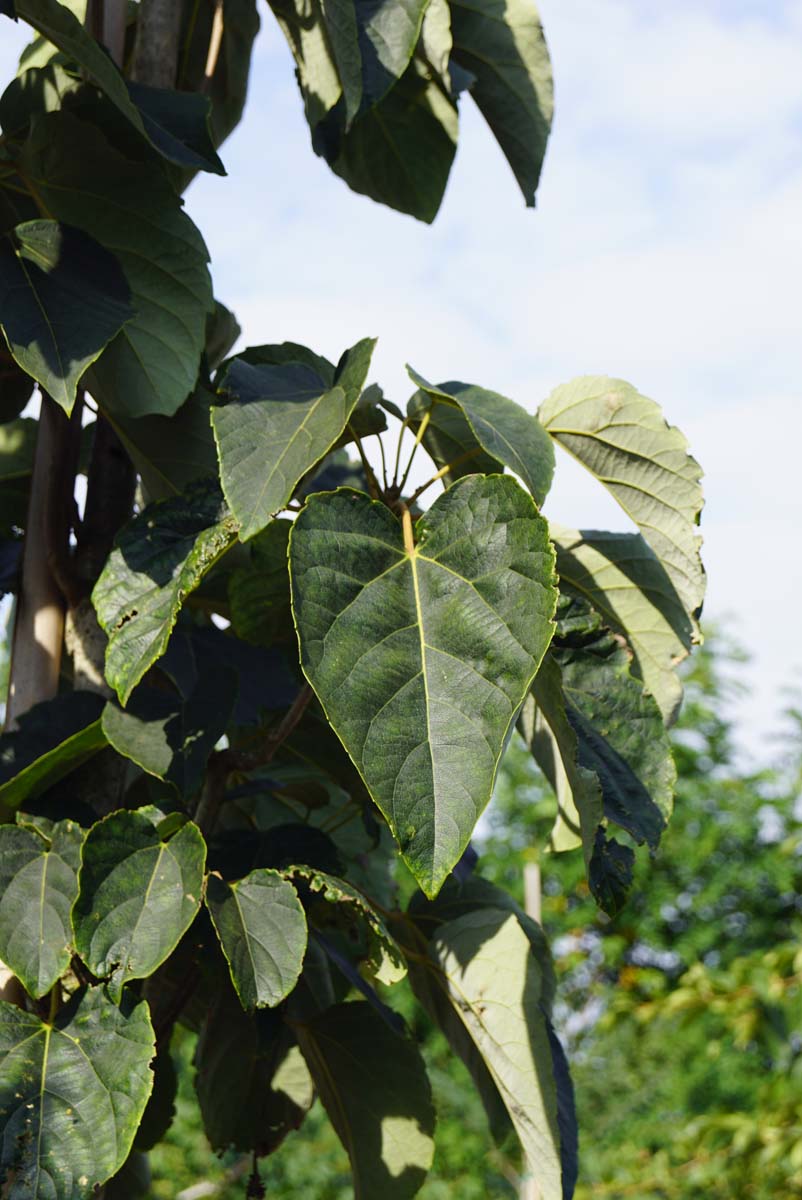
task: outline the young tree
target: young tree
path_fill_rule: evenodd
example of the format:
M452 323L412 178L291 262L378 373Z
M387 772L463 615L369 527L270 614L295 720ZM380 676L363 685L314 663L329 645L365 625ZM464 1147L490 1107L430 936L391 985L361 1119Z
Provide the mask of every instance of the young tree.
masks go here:
M565 1056L551 1025L554 973L541 930L504 892L472 873L470 840L516 722L559 796L554 847L581 847L591 892L608 912L621 907L632 876L635 842L656 846L670 813L674 773L666 730L681 700L674 669L695 641L704 582L698 551L699 469L655 403L621 380L586 376L554 390L534 417L501 394L457 381L433 385L411 370L413 394L404 414L369 379L373 340L361 340L334 364L299 343L263 344L227 358L239 332L234 317L214 299L203 238L182 209L180 195L197 170L224 171L216 150L241 116L258 17L255 0L97 1L1 0L0 13L31 25L37 35L0 101L0 321L4 334L1 461L6 573L16 596L7 720L0 752L0 956L22 992L0 1008L0 1114L3 1195L62 1200L145 1191L143 1155L169 1126L175 1082L169 1039L178 1022L198 1030L195 1090L210 1144L254 1154L250 1195L263 1194L257 1164L302 1122L317 1092L350 1157L356 1196L400 1200L417 1192L432 1160L434 1115L422 1057L383 989L405 977L469 1069L498 1138L515 1129L546 1200L571 1196L576 1176L576 1128ZM438 210L456 145L458 103L476 100L532 205L551 119L551 71L533 5L410 0L306 6L276 1L272 9L291 47L314 148L353 189L428 221ZM553 477L555 441L577 458L619 501L640 533L579 533L546 521L540 511ZM402 856L420 888L401 912L391 884L395 855ZM410 457L421 450L432 459L432 479L410 492ZM42 396L38 421L21 415L36 384ZM388 421L401 423L395 452L387 447ZM445 489L426 509L420 501L436 481ZM84 506L75 504L77 475L86 474Z

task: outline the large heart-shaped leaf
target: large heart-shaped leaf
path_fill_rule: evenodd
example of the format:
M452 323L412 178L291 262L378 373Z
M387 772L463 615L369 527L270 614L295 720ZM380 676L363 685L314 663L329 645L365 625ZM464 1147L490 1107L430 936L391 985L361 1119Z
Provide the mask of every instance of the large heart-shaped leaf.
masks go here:
M267 868L259 868L234 883L229 883L213 874L208 879L206 902L230 969L232 980L244 1008L274 1007L292 991L300 974L307 942L306 918L295 887L277 872Z
M38 998L47 993L69 964L72 935L70 923L70 909L78 891L77 878L83 834L78 824L68 820L56 823L47 839L32 828L8 825L0 826L0 958L21 981L30 995Z
M102 719L103 730L110 744L120 753L134 761L146 771L173 784L181 796L189 796L199 789L210 753L224 733L232 714L237 692L237 676L233 670L210 669L200 675L192 691L186 698L144 685L135 691L125 710L110 702L105 706Z
M153 1084L149 1065L156 1046L146 1003L127 992L119 1007L110 1001L103 988L92 988L75 996L50 1025L10 1004L0 1001L0 1150L4 1200L87 1200L127 1159Z
M553 115L553 82L550 60L538 12L532 0L492 0L479 5L453 0L450 4L454 61L473 77L470 90L512 168L528 207L534 205Z
M383 505L346 491L312 497L294 525L290 540L291 585L303 667L330 720L400 844L403 854L427 895L433 895L459 859L490 796L508 734L550 640L556 596L552 551L546 525L531 499L511 477L470 476L449 489L418 522L414 533L407 514L403 524Z
M230 365L219 387L232 398L213 410L212 419L218 449L223 490L231 508L240 523L240 538L245 541L259 532L286 505L303 476L329 451L343 432L359 398L368 371L375 340L367 338L348 351L341 362L332 387L326 385L315 368L295 361L282 365L254 365L237 358Z
M590 602L610 627L625 637L634 652L633 671L656 700L667 724L675 719L682 697L682 690L675 668L688 655L695 636L695 626L657 557L641 535L569 530L552 522L550 527L557 554L557 568L564 590Z
M294 637L291 615L287 556L291 522L284 520L274 520L250 543L250 561L248 565L235 570L229 579L228 592L233 630L244 640L267 647Z
M433 387L409 367L410 376L437 412L439 406L455 405L464 415L477 444L492 459L502 463L519 475L539 505L543 503L551 485L554 469L554 453L550 438L538 420L515 402L506 397L477 386L458 382L449 382ZM464 454L472 449L464 433L458 434L452 423L448 430L457 442L465 443ZM477 469L470 457L458 475ZM414 406L416 417L420 410L419 403Z
M115 812L91 828L84 843L78 893L72 914L76 950L96 977L111 977L110 990L118 999L127 980L147 977L168 957L190 925L200 906L206 848L199 830L192 822L185 824L169 841L163 842L151 821L142 812Z
M105 746L106 739L101 726L103 698L91 692L75 692L44 701L34 706L18 718L18 729L0 736L0 804L11 811L17 808L27 799L34 797L79 766Z
M696 532L703 503L700 466L687 452L688 442L678 429L667 424L659 406L622 380L586 375L556 389L541 406L538 415L552 437L603 483L637 525L665 569L678 596L690 615L698 615L705 593L705 577L700 558L701 536Z
M72 409L79 379L134 314L128 282L116 257L85 232L53 220L38 220L21 223L9 234L0 238L0 323L15 361L31 376L69 413Z
M36 121L20 155L22 167L55 218L88 233L120 261L130 287L135 314L91 369L91 391L102 407L131 418L159 412L171 416L186 399L195 384L205 339L206 319L213 305L207 250L202 238L164 175L145 162L132 161L119 153L93 125L64 112L53 112Z
M94 589L92 598L100 624L109 637L106 653L106 677L124 705L138 682L165 650L183 601L199 584L205 574L236 538L237 524L224 505L215 483L199 483L178 497L148 507L123 529Z
M370 1200L380 1196L390 1200L407 1200L417 1194L432 1162L434 1148L433 1135L435 1116L425 1067L415 1042L393 1032L370 1004L360 1001L337 1005L297 1024L298 1040L324 1107L351 1160L355 1200Z

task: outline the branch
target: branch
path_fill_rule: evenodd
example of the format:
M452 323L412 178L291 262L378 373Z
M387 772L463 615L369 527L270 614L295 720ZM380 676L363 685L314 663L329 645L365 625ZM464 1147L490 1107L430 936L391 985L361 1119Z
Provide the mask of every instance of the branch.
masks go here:
M179 31L181 6L173 0L141 0L140 4L132 75L134 79L147 85L171 89L175 87L179 46Z

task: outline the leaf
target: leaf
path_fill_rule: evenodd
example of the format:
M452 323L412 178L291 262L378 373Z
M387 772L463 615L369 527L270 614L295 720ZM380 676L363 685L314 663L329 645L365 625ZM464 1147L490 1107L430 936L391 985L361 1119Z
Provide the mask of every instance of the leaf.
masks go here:
M238 359L230 364L220 387L233 398L228 403L213 410L212 421L218 449L223 490L231 509L240 522L240 537L244 542L260 531L287 503L303 476L328 452L341 435L361 393L375 341L365 339L354 347L337 375L335 387L327 388L314 368L299 363L255 366Z
M296 1036L325 1109L351 1161L355 1200L370 1200L380 1196L387 1200L406 1200L417 1194L432 1162L434 1149L433 1135L435 1116L424 1064L414 1041L394 1034L369 1004L359 1001L336 1005L298 1024Z
M603 483L639 528L666 571L678 596L691 616L699 615L705 591L705 576L700 557L701 536L696 533L702 506L701 467L687 452L688 442L678 428L668 425L659 406L624 381L603 377L583 376L555 390L541 406L539 416L552 437Z
M216 152L209 127L211 104L207 96L173 89L152 87L131 81L125 81L129 96L139 112L144 130L151 141L164 157L184 167L225 176L226 171Z
M174 1060L169 1050L169 1046L159 1047L152 1064L153 1076L153 1088L141 1122L136 1134L134 1144L136 1150L150 1150L163 1140L171 1126L176 1113L176 1103L178 1087L178 1076Z
M434 388L409 367L410 377L435 405L454 404L463 412L477 442L491 458L504 464L518 474L540 507L548 493L554 472L554 452L549 437L537 419L512 400L477 386L450 381ZM474 469L468 460L467 470Z
M0 736L0 803L7 809L15 810L27 799L35 797L75 769L105 746L106 740L101 727L102 698L94 693L81 691L67 694L35 705L18 718L18 729Z
M557 568L563 590L590 602L609 627L622 634L630 644L634 655L633 672L655 698L667 725L675 719L682 697L682 689L675 669L689 652L695 636L693 624L660 562L641 535L569 530L552 522L550 528L557 554Z
M183 601L199 584L205 574L234 541L238 527L213 484L201 483L188 488L184 495L149 506L122 530L91 596L101 626L109 637L106 653L106 678L124 705L136 685L165 650Z
M304 885L309 903L322 900L315 908L320 928L353 927L355 920L367 933L365 949L365 967L369 975L384 985L391 986L406 976L407 967L398 945L368 898L344 880L304 866L292 866L287 873L294 879ZM329 909L334 915L325 914L325 909Z
M589 869L589 883L592 893L603 910L610 916L614 916L623 908L632 883L635 859L634 851L629 846L623 846L613 838L607 839L602 828L598 828L596 836L596 842Z
M34 388L34 380L18 367L13 357L4 345L0 344L0 423L7 423L19 417L30 399Z
M111 976L109 991L118 1000L127 981L148 977L172 953L200 907L206 849L198 827L189 821L167 842L163 842L151 821L141 813L118 811L100 821L89 830L84 843L78 893L72 914L76 950L93 974L102 978Z
M557 1118L557 1097L547 1017L541 1005L543 986L542 970L516 915L489 907L468 913L440 926L429 941L429 953L434 973L432 981L448 999L479 1052L506 1107L545 1200L563 1200L560 1136Z
M135 162L121 155L93 125L64 112L53 112L37 120L21 153L20 164L51 212L59 220L86 231L119 260L129 284L135 313L92 369L90 391L101 406L114 414L137 418L151 413L174 414L196 384L201 353L205 344L206 318L213 305L207 250L200 233L184 211L166 177L146 162Z
M102 987L76 994L50 1025L6 1002L0 1003L0 1123L4 1133L0 1148L5 1200L87 1200L126 1161L153 1084L149 1064L156 1046L146 1003L127 992L119 1006L111 1003Z
M16 21L17 19L15 8L14 0L0 0L0 15L5 15Z
M416 524L417 542L388 509L358 493L340 492L309 498L290 536L291 587L303 670L401 847L404 857L427 895L434 895L461 855L490 796L506 740L551 637L554 606L553 559L546 526L528 495L509 477L470 476L451 487Z
M17 225L11 234L0 238L0 323L14 359L69 413L73 406L79 379L134 314L128 282L116 257L85 232L53 220L36 220Z
M291 615L288 567L288 542L291 522L284 520L274 520L250 542L250 564L233 571L229 579L228 588L232 625L235 632L246 641L266 647L295 638Z
M426 0L371 0L351 5L355 15L355 30L358 42L359 88L354 90L364 107L376 105L403 75L409 64L419 39L425 12L428 6ZM327 5L325 10L336 53L337 43L334 37L331 6ZM341 0L336 11L345 12L347 5ZM351 115L356 115L358 104L351 106Z
M469 89L512 168L528 207L533 207L553 116L553 84L550 60L537 8L530 0L492 0L479 6L459 0L452 0L450 6L454 61L475 78Z
M458 115L455 105L433 73L424 63L414 58L404 74L379 103L356 118L347 133L339 129L335 120L318 127L313 143L316 152L324 156L333 170L355 191L430 224L439 210L456 150L458 135Z
M135 762L147 772L172 784L183 798L194 794L201 784L209 755L225 731L231 717L236 697L237 677L234 671L213 669L201 674L191 694L187 698L143 686L134 692L126 709L121 709L110 701L103 710L102 726L109 743L121 754Z
M408 401L407 414L410 430L417 435L420 430L422 419L428 412L429 420L421 438L424 447L438 468L450 467L443 480L448 484L466 475L503 473L503 464L483 450L466 417L458 406L447 403L434 403L426 393L419 389Z
M21 480L28 481L32 472L38 426L38 421L32 418L17 418L0 425L0 481Z
M300 974L307 942L306 918L295 888L277 872L266 868L258 868L236 882L229 883L214 874L209 876L206 895L206 902L230 970L232 980L244 1009L275 1007L293 990Z
M44 996L69 966L71 938L70 909L77 893L77 876L83 832L73 821L63 821L54 826L51 838L46 839L31 828L9 825L0 826L0 958L20 980L30 995L36 998Z
M119 414L106 414L132 460L141 478L148 501L160 500L179 495L191 482L217 475L217 455L210 420L212 394L199 385L171 417L156 415L130 419Z
M216 4L204 0L202 4L183 7L181 32L179 43L182 48L178 85L185 92L205 91L212 103L211 124L213 144L218 148L240 121L247 93L253 45L260 26L256 0L223 0L223 36L215 69L210 81L206 79L207 61Z
M196 1077L195 1084L206 1134L213 1149L220 1151L233 1147L241 1151L265 1155L273 1152L290 1132L300 1126L314 1099L314 1090L309 1072L291 1033L276 1011L267 1010L245 1013L230 986L221 987L203 1025L195 1054Z
M227 356L242 333L241 328L234 314L224 305L219 301L215 299L213 311L207 319L205 355L210 369L216 369Z
M278 344L265 344L247 348L235 357L252 365L284 365L296 363L308 366L318 375L327 388L331 388L335 383L336 367L328 359L317 354L307 347L297 343L286 342Z

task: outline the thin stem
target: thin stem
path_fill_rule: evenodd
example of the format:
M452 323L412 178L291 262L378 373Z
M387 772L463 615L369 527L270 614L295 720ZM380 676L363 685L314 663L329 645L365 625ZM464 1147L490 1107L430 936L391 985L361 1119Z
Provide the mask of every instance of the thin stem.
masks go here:
M378 498L380 494L378 482L366 455L360 438L349 421L347 428L354 440L361 461L367 477L369 487L374 499Z
M182 49L178 80L178 87L183 88L187 70L190 50L199 12L200 4L200 0L194 0L193 8L188 22L186 35Z
M475 456L478 452L478 448L475 448L459 456L451 462L446 464L433 476L426 482L419 487L409 498L407 502L410 506L430 487L436 482L444 477L457 466Z
M200 90L207 94L210 89L217 66L224 30L224 17L223 0L216 0L216 4L213 19L203 81Z
M392 483L392 487L394 490L397 486L404 431L408 428L409 422L408 418L403 419L399 432Z
M415 440L404 474L398 485L399 492L402 492L406 484L416 453L428 426L431 416L431 409L424 416L418 429Z
M383 441L381 434L378 435L378 442L381 460L382 469L383 489L386 491L388 487L388 483L387 466Z

